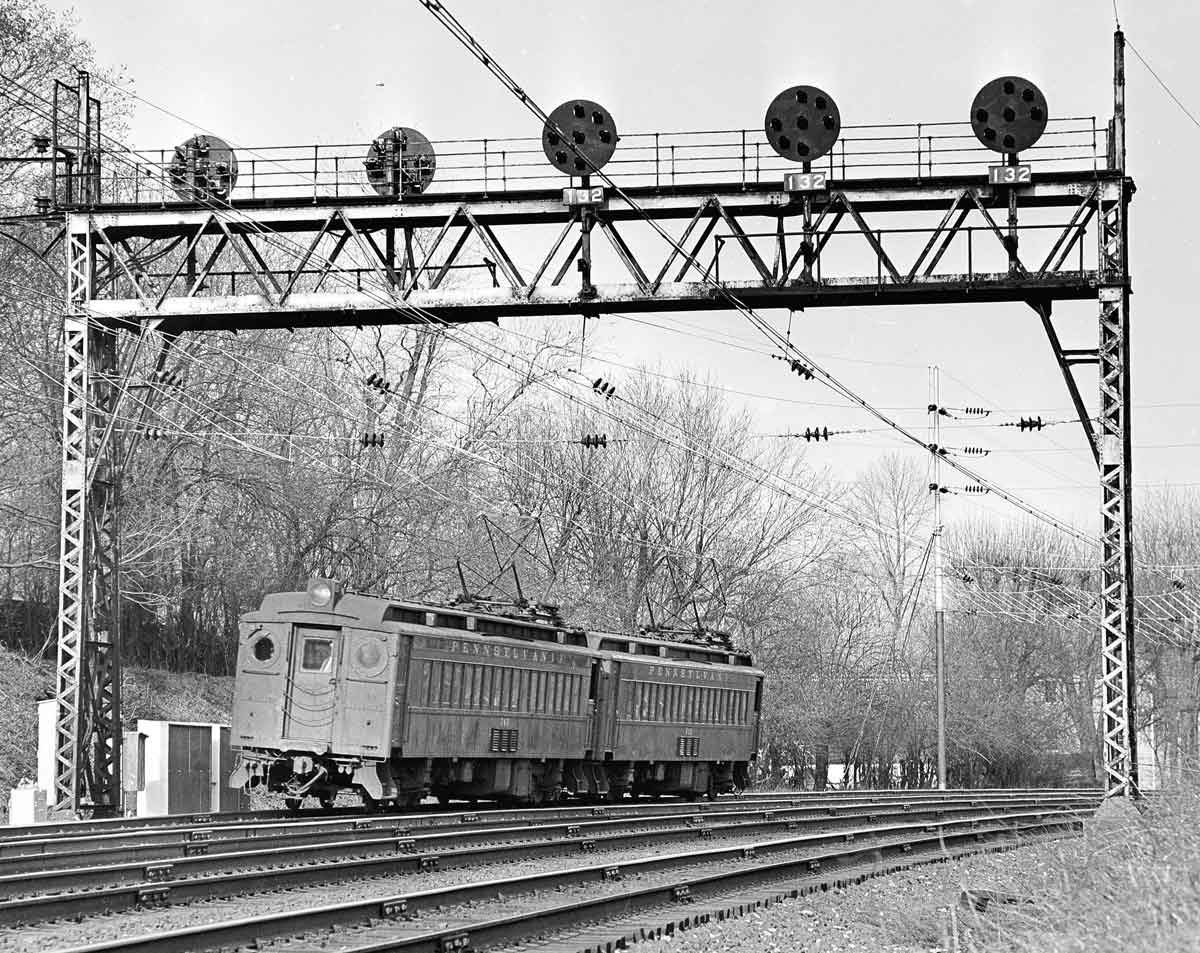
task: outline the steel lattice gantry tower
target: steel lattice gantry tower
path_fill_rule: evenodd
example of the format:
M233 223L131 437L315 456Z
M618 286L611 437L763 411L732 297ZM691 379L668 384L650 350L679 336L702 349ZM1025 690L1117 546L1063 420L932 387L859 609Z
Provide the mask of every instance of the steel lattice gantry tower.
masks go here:
M1082 162L1047 157L1026 184L991 185L982 148L969 163L939 166L934 136L917 131L915 167L901 176L833 160L824 187L793 193L782 188L783 175L747 163L746 141L730 175L668 176L657 134L653 172L601 196L578 204L557 188L506 188L495 181L460 191L436 188L398 200L316 183L303 194L232 201L113 201L67 211L69 291L67 323L59 688L59 799L115 804L118 736L115 619L117 477L114 417L126 392L116 371L117 339L154 328L167 338L197 330L492 321L508 316L711 311L732 307L731 296L752 309L886 305L1016 303L1038 314L1080 417L1099 470L1102 498L1102 711L1106 786L1111 795L1136 792L1130 470L1128 208L1134 189L1123 168L1123 119L1119 103L1114 132ZM1096 347L1063 348L1051 313L1056 302L1091 300L1098 306L1099 341ZM1074 375L1086 363L1100 366L1100 424L1092 424ZM590 253L596 235L605 236L604 256ZM662 242L658 227L673 235L674 246ZM526 274L518 260L540 262ZM91 764L86 786L77 769Z

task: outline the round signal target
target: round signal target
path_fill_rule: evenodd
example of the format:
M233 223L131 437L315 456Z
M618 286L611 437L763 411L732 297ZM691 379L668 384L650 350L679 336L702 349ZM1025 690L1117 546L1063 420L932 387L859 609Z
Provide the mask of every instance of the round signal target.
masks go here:
M237 157L232 148L220 138L210 135L197 135L176 147L167 170L169 181L176 194L185 201L212 200L224 201L229 198L237 181L238 169Z
M1048 120L1048 109L1045 96L1033 82L1018 76L1003 76L990 81L978 91L971 105L971 123L974 134L985 147L1007 155L1018 153L1033 146L1044 133Z
M590 100L576 99L562 103L549 114L549 122L543 127L542 138L543 149L549 162L561 172L574 176L585 175L602 167L612 158L619 138L614 119L605 108Z
M409 127L397 126L384 131L372 143L364 160L368 182L379 195L409 195L422 193L430 186L436 171L436 153L428 138L417 130Z
M785 159L798 162L810 162L828 153L834 146L840 134L841 126L840 113L834 100L828 93L814 86L798 85L784 90L773 99L766 111L764 128L768 141L775 152Z

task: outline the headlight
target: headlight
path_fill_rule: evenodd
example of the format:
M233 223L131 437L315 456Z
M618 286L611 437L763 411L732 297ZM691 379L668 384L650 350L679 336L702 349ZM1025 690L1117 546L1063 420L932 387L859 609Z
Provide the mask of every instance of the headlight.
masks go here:
M336 585L333 581L324 579L312 579L308 585L307 590L311 603L317 607L325 607L331 605L336 595Z
M256 659L261 662L267 662L274 656L275 652L274 644L271 638L264 636L256 641L253 645L253 654Z

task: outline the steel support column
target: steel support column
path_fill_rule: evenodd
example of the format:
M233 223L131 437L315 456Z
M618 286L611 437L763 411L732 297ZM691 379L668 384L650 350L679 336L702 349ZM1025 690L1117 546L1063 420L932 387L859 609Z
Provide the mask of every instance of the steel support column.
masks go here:
M1099 443L1101 496L1101 709L1104 779L1107 796L1135 796L1139 795L1137 746L1134 584L1134 556L1132 530L1132 458L1130 372L1130 282L1128 262L1128 208L1133 185L1125 176L1125 106L1124 37L1119 29L1114 36L1114 110L1110 133L1109 168L1123 176L1116 201L1101 204L1099 243L1099 342L1098 355L1100 386Z
M90 319L89 308L94 292L97 253L91 227L67 234L67 296L64 320L64 365L58 641L56 687L54 808L66 812L113 812L119 804L120 710L119 616L117 593L117 520L115 468L110 465L116 445L101 438L115 398L116 331Z
M1101 598L1101 688L1103 755L1106 792L1110 795L1138 795L1136 723L1136 695L1134 630L1131 465L1129 386L1129 292L1125 287L1104 287L1100 293L1100 470L1102 533Z

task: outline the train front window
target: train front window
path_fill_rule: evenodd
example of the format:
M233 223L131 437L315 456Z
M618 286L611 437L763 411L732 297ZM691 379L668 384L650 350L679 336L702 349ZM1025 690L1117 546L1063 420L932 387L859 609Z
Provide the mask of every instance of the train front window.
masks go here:
M327 639L308 638L304 640L301 666L302 670L308 672L327 673L332 671L333 662L332 655L333 642Z

